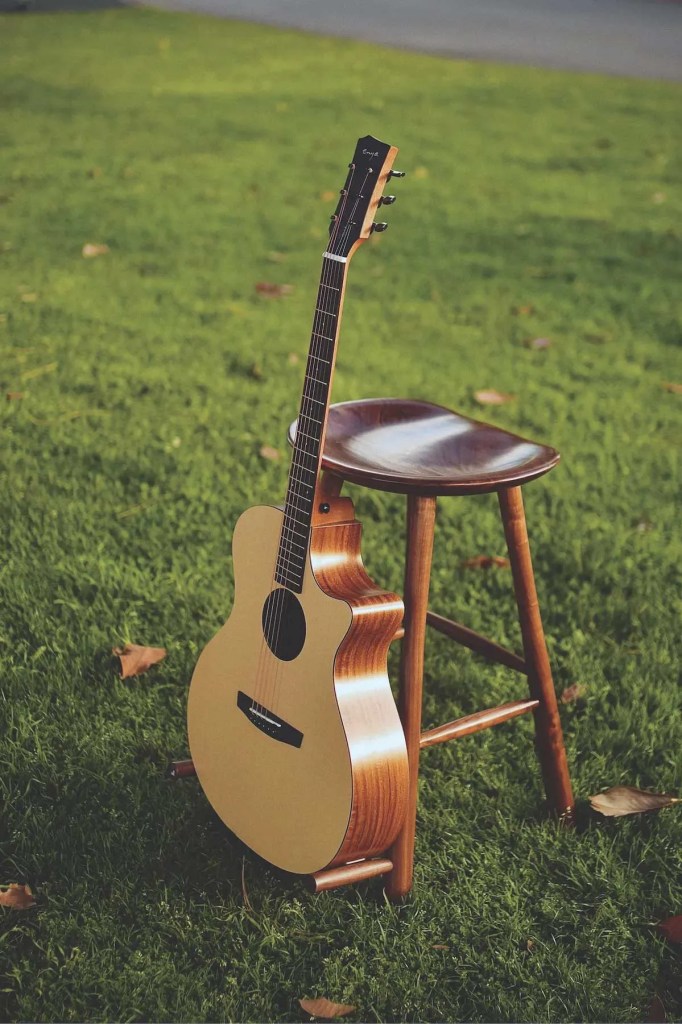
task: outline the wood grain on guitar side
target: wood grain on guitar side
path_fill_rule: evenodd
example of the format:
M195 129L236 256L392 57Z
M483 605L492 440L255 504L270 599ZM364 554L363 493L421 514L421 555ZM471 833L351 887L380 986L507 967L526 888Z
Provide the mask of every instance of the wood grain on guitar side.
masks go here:
M348 603L353 613L352 624L336 655L334 670L335 688L350 750L353 779L353 806L346 838L333 863L343 863L349 860L382 852L393 841L404 820L408 786L407 755L404 736L388 681L386 661L389 646L402 621L403 605L399 597L376 586L365 571L360 555L361 523L354 521L335 525L314 527L311 542L311 563L316 580L325 592ZM349 499L336 499L341 504Z

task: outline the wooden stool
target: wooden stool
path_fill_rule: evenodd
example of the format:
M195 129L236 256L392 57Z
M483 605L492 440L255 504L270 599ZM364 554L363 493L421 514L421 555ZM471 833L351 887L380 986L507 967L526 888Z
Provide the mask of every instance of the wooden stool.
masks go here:
M338 495L345 480L368 487L407 495L407 534L404 594L405 618L400 673L399 710L406 737L410 772L410 786L407 819L387 858L320 873L313 878L315 891L385 873L387 894L395 901L404 898L412 888L420 749L490 727L529 711L534 714L537 751L550 810L568 823L572 820L573 798L558 709L539 610L520 486L552 469L560 459L558 451L430 403L398 399L372 399L331 405L322 462L326 494ZM496 491L507 543L520 622L524 653L521 657L464 626L427 610L437 496L483 494ZM427 624L476 652L528 676L530 698L483 711L421 733L421 719L425 633ZM296 421L289 428L289 441L294 442Z

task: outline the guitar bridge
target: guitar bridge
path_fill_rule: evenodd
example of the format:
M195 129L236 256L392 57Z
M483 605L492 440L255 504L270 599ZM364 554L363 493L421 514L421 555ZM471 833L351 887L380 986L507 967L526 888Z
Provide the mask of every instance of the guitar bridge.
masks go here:
M298 730L243 692L238 690L237 699L237 705L251 723L267 735L276 740L300 748L303 740L303 733Z

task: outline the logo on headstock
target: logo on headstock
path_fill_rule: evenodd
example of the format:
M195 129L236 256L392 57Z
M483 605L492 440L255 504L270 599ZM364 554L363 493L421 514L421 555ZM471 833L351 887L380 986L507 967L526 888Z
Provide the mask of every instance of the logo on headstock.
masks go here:
M373 152L366 149L363 149L363 155L368 155L374 157L378 157L380 153L376 152Z

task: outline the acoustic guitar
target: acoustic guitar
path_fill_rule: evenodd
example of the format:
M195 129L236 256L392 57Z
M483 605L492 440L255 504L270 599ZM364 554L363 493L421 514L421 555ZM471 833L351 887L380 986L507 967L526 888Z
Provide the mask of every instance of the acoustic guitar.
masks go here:
M392 169L397 149L368 136L359 140L331 224L329 241L323 259L285 504L250 507L237 521L233 537L235 593L232 615L200 655L190 686L187 716L191 754L204 793L223 822L256 853L283 870L306 874L383 852L396 837L406 813L408 767L405 740L387 676L387 651L401 624L404 607L399 597L376 586L365 572L360 555L361 528L349 499L323 491L320 468L348 265L353 253L374 232L388 225L372 223L378 207L396 199L382 194L388 179L404 175Z

